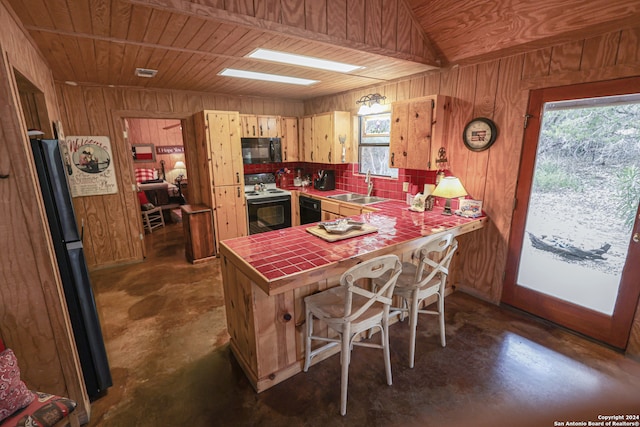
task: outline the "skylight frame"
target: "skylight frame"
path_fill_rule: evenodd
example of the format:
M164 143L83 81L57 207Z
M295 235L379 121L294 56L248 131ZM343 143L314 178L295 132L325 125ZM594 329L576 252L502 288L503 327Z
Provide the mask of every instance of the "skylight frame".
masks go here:
M318 80L307 79L301 78L281 75L258 72L244 70L231 68L225 68L217 74L221 76L241 78L252 80L256 80L304 86L310 86L320 82Z
M303 55L294 54L286 52L272 50L268 49L258 48L246 55L247 58L257 59L284 64L304 67L347 74L351 72L365 68L366 67L335 61Z

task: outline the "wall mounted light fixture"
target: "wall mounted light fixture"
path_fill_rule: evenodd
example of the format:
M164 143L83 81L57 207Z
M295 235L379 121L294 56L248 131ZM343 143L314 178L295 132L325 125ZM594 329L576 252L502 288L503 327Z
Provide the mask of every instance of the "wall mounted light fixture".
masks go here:
M358 100L357 99L356 104L361 104L357 114L360 115L365 115L383 113L384 109L380 103L380 102L385 100L386 96L381 95L378 93L370 94L363 96Z

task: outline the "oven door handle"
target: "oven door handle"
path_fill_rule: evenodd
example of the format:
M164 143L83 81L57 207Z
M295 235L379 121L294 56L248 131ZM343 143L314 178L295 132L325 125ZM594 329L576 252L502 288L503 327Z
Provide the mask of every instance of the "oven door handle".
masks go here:
M283 202L287 202L291 199L285 198L281 198L283 199L272 199L265 201L248 201L248 204L253 205L260 205L276 203Z

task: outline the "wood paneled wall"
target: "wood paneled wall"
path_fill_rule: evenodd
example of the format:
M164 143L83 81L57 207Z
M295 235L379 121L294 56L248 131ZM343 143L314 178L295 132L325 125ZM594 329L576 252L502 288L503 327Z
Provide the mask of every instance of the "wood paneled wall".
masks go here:
M123 138L123 118L185 119L185 154L187 166L198 162L190 158L196 154L193 124L189 119L194 113L204 110L221 110L255 114L294 116L303 115L303 102L249 97L238 97L177 91L162 91L96 87L70 86L60 83L57 87L60 104L62 120L67 135L83 135L110 136L120 192L110 195L74 198L74 205L78 222L84 221L85 229L84 244L89 267L105 266L135 260L141 260L143 255L140 235L144 233L139 216L139 208L134 188L135 180L133 169L139 164L131 161L130 146ZM198 189L191 184L198 182L196 172L189 167L189 187L190 202L199 204Z
M13 349L19 361L23 379L29 388L72 397L79 405L73 417L86 420L90 409L89 402L83 383L54 254L31 152L26 134L27 122L24 117L15 74L16 70L39 90L40 112L32 114L35 104L30 104L27 110L32 124L43 117L42 105L46 106L49 115L43 120L48 128L43 129L48 136L52 136L51 121L59 116L52 76L44 60L30 43L25 31L4 3L0 2L0 144L0 174L9 176L0 180L0 239L3 243L4 253L0 260L0 334L7 346ZM35 97L26 97L34 101Z
M620 78L640 75L640 27L612 33L484 63L427 73L382 86L374 86L333 96L318 98L305 102L305 115L334 109L356 111L355 101L363 95L377 92L387 96L386 102L433 94L452 96L452 116L448 135L453 135L446 147L450 171L460 178L472 197L482 200L490 221L481 231L461 237L460 254L457 258L452 280L459 288L497 304L501 297L515 194L529 89ZM494 119L499 130L498 140L489 150L479 153L471 152L464 147L461 136L466 123L475 116L484 116ZM640 356L640 310L637 311L628 353Z

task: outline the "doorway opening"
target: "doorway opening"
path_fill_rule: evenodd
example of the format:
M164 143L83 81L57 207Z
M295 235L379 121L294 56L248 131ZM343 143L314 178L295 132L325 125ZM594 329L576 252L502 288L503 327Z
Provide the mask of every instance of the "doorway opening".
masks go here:
M181 211L180 206L189 203L188 179L182 121L178 119L134 118L125 118L124 122L128 141L132 151L134 177L139 190L139 197L143 209L146 201L156 207L161 207L165 223L181 222Z

